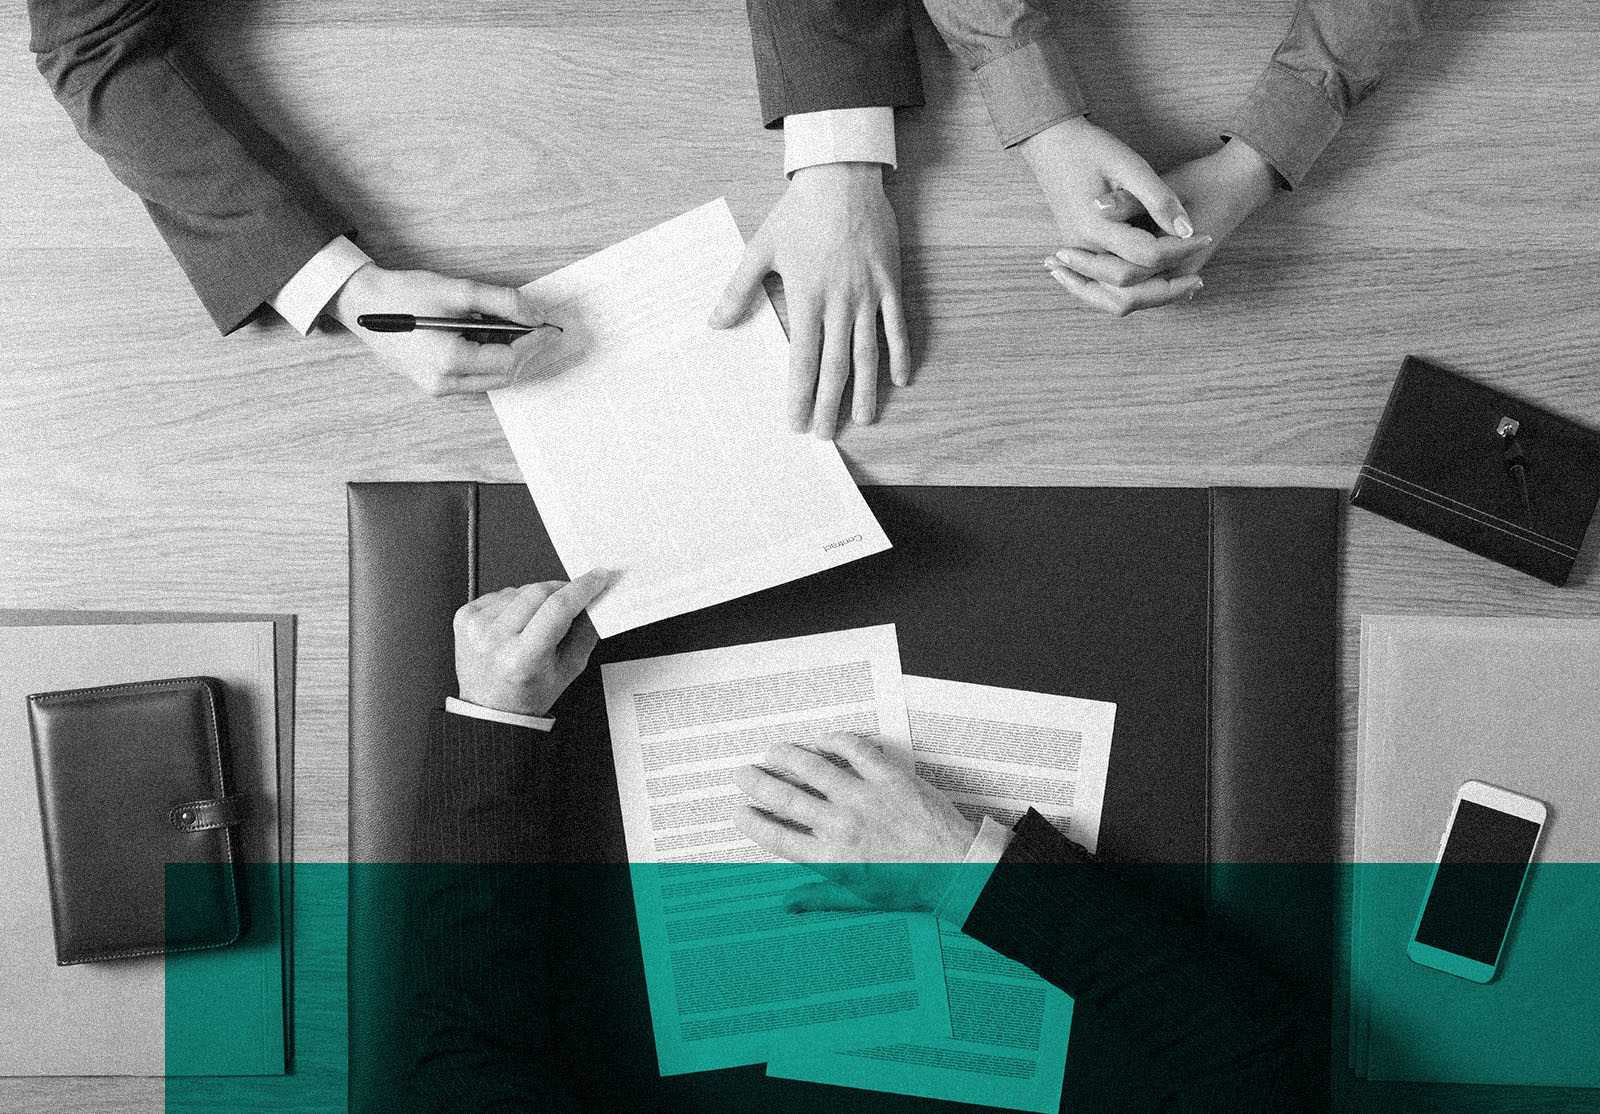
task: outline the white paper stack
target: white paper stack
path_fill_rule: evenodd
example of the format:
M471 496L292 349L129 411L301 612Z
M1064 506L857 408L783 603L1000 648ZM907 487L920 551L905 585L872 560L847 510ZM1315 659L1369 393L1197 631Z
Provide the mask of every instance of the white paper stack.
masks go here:
M920 775L945 791L965 814L1009 821L1034 806L1077 843L1095 848L1116 708L1111 704L901 675L893 626L882 626L602 666L635 895L658 1060L663 1074L766 1062L768 1075L1051 1113L1059 1109L1073 1000L1026 969L925 914L838 913L785 914L783 892L817 876L779 861L732 826L732 809L747 800L730 778L737 766L761 763L774 740L813 748L836 730L876 739L886 752L908 753Z

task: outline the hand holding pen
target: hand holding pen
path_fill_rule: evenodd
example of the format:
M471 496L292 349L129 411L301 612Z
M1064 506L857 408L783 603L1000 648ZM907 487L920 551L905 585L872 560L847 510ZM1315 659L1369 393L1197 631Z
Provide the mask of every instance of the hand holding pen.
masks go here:
M532 376L560 335L559 327L545 320L537 306L517 289L419 271L391 271L368 262L355 272L331 302L327 310L385 362L413 380L426 393L434 396L482 392L505 387ZM377 322L378 328L362 327L362 318ZM406 331L383 331L385 324Z
M458 332L466 339L475 343L494 343L509 344L518 338L540 329L553 329L558 333L562 331L559 326L546 322L529 325L485 315L466 317L419 316L407 313L358 314L357 323L361 328L380 333L407 333L419 330L441 330Z

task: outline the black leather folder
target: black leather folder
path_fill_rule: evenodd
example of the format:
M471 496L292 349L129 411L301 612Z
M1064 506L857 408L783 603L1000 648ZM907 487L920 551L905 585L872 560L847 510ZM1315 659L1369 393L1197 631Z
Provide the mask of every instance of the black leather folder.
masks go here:
M1568 579L1600 497L1600 434L1523 400L1475 382L1423 359L1405 358L1351 497L1351 503L1561 587ZM1520 478L1510 469L1513 460L1522 469Z
M869 487L861 489L895 548L836 570L602 641L594 661L618 660L895 622L906 673L1116 702L1118 711L1098 850L1112 860L1172 863L1183 900L1309 996L1322 997L1331 985L1332 901L1302 892L1284 901L1281 874L1264 881L1252 864L1333 864L1336 854L1335 579L1340 493L1332 490ZM564 574L524 486L466 483L349 485L351 721L350 781L352 1110L383 1110L397 994L396 876L366 865L405 862L427 718L454 690L450 624L456 608L481 593ZM582 980L559 1024L586 1053L573 1063L643 1109L743 1113L753 1110L961 1111L975 1108L767 1078L756 1068L657 1079L630 895L625 879L581 911L593 946L610 961L575 973ZM556 705L572 774L553 795L561 823L590 834L594 862L626 859L598 670L591 668ZM1117 1040L1075 1019L1066 1080L1069 1110L1139 1110Z

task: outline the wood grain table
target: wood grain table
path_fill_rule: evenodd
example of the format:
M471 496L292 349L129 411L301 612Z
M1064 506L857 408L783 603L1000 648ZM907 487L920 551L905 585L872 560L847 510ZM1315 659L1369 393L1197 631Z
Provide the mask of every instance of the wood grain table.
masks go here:
M1600 426L1600 7L1581 0L1449 0L1430 41L1351 121L1298 192L1281 196L1223 246L1194 304L1112 321L1071 304L1040 266L1054 239L1045 207L1016 157L997 148L973 81L922 26L928 107L899 113L901 166L888 185L900 217L918 373L911 388L886 393L880 424L847 430L838 442L861 482L1092 485L1350 485L1403 354L1417 353ZM83 145L32 66L20 3L0 15L0 359L0 606L298 613L296 841L301 861L340 863L346 852L346 480L518 478L486 400L424 398L338 330L301 339L273 320L219 339L138 203ZM782 190L780 134L759 129L748 32L737 0L597 0L591 3L229 0L176 5L205 54L359 225L363 246L381 262L519 284L722 194L749 236ZM1163 167L1209 148L1288 24L1291 1L1076 0L1059 13L1096 117ZM1343 815L1350 816L1358 621L1363 612L1573 616L1600 615L1596 544L1587 546L1572 585L1560 591L1359 511L1347 515L1341 556ZM1350 1110L1600 1111L1600 1092L1346 1084ZM0 1080L0 1109L158 1111L160 1080ZM338 1018L336 976L299 986L302 1049L301 1072L336 1071ZM318 1110L292 1078L262 1082L236 1109ZM298 911L303 922L338 920L326 903Z

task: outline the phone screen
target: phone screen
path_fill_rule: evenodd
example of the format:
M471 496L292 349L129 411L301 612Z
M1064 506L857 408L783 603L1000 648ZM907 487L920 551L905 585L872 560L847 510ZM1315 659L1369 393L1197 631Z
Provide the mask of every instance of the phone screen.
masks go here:
M1462 799L1458 807L1416 935L1417 942L1490 965L1495 965L1541 827L1536 822Z

